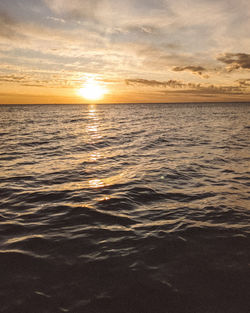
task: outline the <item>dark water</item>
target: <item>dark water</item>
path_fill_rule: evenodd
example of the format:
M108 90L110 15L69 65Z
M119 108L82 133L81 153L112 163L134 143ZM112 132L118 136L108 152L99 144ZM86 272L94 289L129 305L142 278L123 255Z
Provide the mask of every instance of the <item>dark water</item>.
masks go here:
M72 106L68 105L48 106L0 106L0 196L0 311L18 313L55 313L60 312L87 313L248 313L250 309L250 236L250 212L249 208L250 164L249 146L250 132L250 104L207 104L163 105L128 105Z

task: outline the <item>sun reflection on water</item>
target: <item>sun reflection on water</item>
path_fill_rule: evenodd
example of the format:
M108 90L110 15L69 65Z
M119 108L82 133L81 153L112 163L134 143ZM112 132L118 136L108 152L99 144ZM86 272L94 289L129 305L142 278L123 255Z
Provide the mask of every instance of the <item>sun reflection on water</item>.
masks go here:
M111 153L110 149L101 148L99 147L103 147L103 141L105 138L101 125L100 112L97 111L95 105L90 105L88 108L88 124L85 129L87 135L88 141L94 148L89 151L88 156L88 162L89 160L88 168L89 172L93 172L88 182L88 187L92 189L96 189L110 186L121 182L124 178L125 173L124 171L121 173L107 177L104 173L104 177L97 174L102 171L103 167L105 167L103 161L108 158L109 158ZM102 200L109 200L106 198Z
M90 105L88 111L88 115L89 121L87 125L86 126L86 131L88 135L90 140L92 143L97 139L103 138L102 137L99 127L99 123L100 124L98 116L96 112L96 108L95 105Z
M111 176L111 177L100 178L90 179L88 183L90 188L98 188L110 186L121 182L125 175L124 173L119 173L121 174Z
M89 157L89 161L92 162L94 162L98 160L98 158L99 160L101 156L100 152L99 152L93 151L95 152L90 153Z
M104 187L104 182L100 179L93 179L89 181L89 186L92 188L97 188Z

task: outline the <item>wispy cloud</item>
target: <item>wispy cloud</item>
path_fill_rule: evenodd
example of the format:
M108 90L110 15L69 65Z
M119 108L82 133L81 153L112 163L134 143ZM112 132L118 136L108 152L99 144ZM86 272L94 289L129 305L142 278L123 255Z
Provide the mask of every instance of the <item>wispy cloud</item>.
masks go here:
M51 20L55 22L64 23L66 22L64 19L51 16L49 16L45 17L49 20Z
M87 0L83 1L79 0L73 0L69 1L63 0L45 0L45 2L51 10L60 15L66 17L64 18L77 19L85 18L88 19L95 19L95 12L97 11L98 5L103 1L101 0L90 0L92 1Z
M15 39L13 38L17 37L17 33L15 27L17 23L16 23L15 19L11 17L8 13L4 11L0 11L0 37L11 38Z

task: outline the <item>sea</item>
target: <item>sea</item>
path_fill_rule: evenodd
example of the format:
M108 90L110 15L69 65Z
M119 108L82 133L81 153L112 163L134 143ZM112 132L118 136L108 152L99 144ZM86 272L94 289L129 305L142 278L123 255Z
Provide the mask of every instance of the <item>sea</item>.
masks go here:
M0 105L0 313L6 313L250 313L250 116L250 103L222 103L140 104L129 104L79 105Z

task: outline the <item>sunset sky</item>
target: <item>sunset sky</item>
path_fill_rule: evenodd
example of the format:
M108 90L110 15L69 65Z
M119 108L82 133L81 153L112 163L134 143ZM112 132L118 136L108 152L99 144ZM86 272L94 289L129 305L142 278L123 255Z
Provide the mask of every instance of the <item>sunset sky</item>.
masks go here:
M0 0L0 104L11 103L88 103L82 91L85 85L93 82L105 91L98 102L103 103L128 102L169 102L216 101L250 101L250 0L244 0L115 0Z

